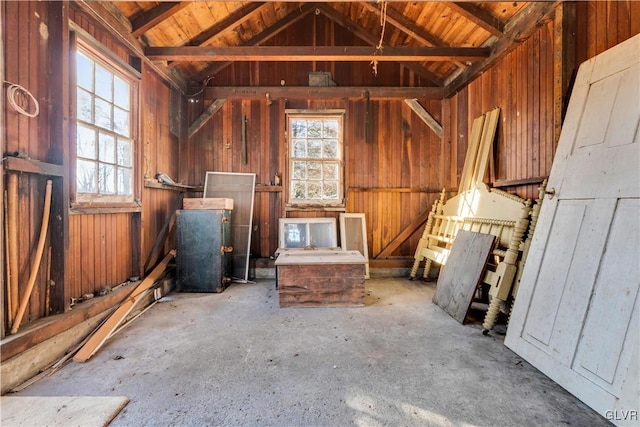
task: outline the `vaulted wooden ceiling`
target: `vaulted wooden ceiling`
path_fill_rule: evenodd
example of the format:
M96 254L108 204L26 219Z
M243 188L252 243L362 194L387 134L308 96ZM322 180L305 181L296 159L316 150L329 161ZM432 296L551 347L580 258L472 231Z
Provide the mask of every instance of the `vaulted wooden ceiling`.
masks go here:
M432 86L443 88L443 93L453 93L503 56L548 18L556 6L557 1L517 2L446 2L442 1L338 2L247 2L217 1L149 2L115 1L112 8L129 24L131 35L141 41L146 56L155 61L161 62L188 81L200 84L223 69L232 61L310 61L317 60L350 61L397 61L419 75ZM272 37L310 14L321 15L352 32L362 45L342 46L264 46Z

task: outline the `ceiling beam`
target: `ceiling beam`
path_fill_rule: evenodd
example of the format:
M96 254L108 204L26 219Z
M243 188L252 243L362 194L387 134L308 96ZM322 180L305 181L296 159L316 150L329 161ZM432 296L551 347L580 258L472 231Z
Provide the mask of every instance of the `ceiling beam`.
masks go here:
M287 28L306 16L314 10L317 4L315 3L306 3L300 7L293 10L272 25L253 37L249 40L241 44L241 46L252 46L259 45L267 41L286 29ZM229 61L227 62L213 64L198 73L198 77L196 77L196 81L202 81L216 74L233 63L234 62Z
M368 61L376 60L381 61L478 61L487 58L490 52L489 48L466 48L418 47L386 47L377 52L375 48L362 46L251 46L217 47L185 46L181 47L145 47L145 56L152 60L161 61L201 61L205 62L224 61Z
M131 21L132 31L132 36L137 37L143 34L186 7L191 3L185 0L184 2L169 2L163 3L146 12L135 18Z
M447 82L446 87L446 98L450 97L472 80L479 76L482 72L499 62L502 58L515 49L546 22L548 22L556 7L562 1L560 0L545 2L531 2L527 7L505 24L505 32L504 36L496 41L491 48L491 55L487 58L474 64Z
M447 6L467 19L496 37L502 37L504 32L504 23L476 5L472 3L462 2L449 2Z
M351 32L357 37L366 42L372 46L377 46L380 37L375 35L363 27L341 14L332 7L323 3L318 5L318 10L329 19ZM400 62L400 64L417 75L429 81L437 86L443 86L443 79L415 62ZM383 47L389 47L388 43L383 42Z
M264 2L251 2L235 10L222 20L215 24L211 27L197 35L185 43L186 46L200 46L206 43L215 37L244 23L267 4Z
M247 87L206 87L203 95L205 99L218 99L222 98L231 99L336 99L365 99L368 91L370 99L404 99L408 98L441 99L445 88L427 87L343 87L338 86L328 87L286 86L251 86Z

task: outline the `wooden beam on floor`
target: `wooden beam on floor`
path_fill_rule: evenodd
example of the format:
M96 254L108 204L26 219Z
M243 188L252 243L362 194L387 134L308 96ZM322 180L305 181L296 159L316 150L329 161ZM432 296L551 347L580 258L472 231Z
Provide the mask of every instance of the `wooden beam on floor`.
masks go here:
M85 320L98 315L123 301L131 292L131 288L126 286L120 286L112 292L102 297L97 297L78 305L74 306L73 310L66 313L39 319L25 326L25 328L17 334L4 339L0 344L0 361L3 362L56 335L69 329Z
M154 269L132 292L119 306L104 324L96 331L82 348L78 352L72 359L77 362L85 362L97 351L98 351L101 347L122 322L133 308L138 300L144 296L146 292L150 289L164 272L168 264L175 256L175 250L171 250L165 257Z

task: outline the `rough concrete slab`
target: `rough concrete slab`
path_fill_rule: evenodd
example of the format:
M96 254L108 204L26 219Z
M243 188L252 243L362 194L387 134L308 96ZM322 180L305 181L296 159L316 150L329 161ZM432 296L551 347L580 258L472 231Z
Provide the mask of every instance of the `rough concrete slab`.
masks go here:
M273 280L233 285L221 294L171 294L113 339L86 364L73 363L22 391L19 395L129 395L131 402L113 421L112 426L201 425L253 425L290 426L341 425L528 426L551 425L597 426L610 424L505 347L500 336L482 336L480 325L462 326L431 302L436 285L402 279L368 279L365 308L280 308Z

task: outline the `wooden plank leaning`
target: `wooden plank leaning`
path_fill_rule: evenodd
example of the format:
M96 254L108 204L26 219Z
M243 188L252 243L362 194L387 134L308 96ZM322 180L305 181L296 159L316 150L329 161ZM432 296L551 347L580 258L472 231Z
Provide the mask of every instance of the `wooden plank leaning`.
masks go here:
M16 334L20 326L36 281L47 235L50 213L52 186L52 180L47 180L43 213L40 236L38 242L34 258L31 272L27 283L25 292L19 306L11 328L11 334Z
M132 292L129 297L123 301L105 323L96 331L82 348L76 354L73 359L75 362L86 362L106 341L118 327L133 308L135 304L156 281L164 271L169 263L175 256L175 250L171 250L165 257L137 287Z

